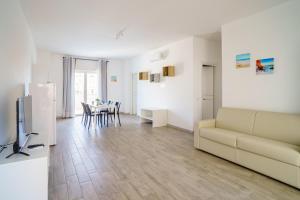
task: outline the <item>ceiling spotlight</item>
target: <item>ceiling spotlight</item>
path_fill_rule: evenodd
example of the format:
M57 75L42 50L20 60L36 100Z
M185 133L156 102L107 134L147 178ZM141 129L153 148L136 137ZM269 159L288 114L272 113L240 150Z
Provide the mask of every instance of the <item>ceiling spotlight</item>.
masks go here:
M126 27L122 29L116 33L115 39L118 40L122 37L123 37L125 32L127 28L128 27Z

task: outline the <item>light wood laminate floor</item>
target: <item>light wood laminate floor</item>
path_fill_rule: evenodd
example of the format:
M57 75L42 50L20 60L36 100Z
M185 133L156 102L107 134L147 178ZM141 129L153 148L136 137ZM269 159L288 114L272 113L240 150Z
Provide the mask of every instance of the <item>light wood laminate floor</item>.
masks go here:
M111 127L87 131L81 123L81 117L65 120L59 120L57 124L57 145L51 148L51 155L49 177L49 200L81 199L90 200L124 200L128 199L167 200L175 199L180 200L248 199L261 200L269 200L273 199L284 200L300 200L300 191L294 188L242 167L204 152L194 149L193 144L193 134L166 127L152 129L151 124L140 124L137 116L121 115L122 127Z

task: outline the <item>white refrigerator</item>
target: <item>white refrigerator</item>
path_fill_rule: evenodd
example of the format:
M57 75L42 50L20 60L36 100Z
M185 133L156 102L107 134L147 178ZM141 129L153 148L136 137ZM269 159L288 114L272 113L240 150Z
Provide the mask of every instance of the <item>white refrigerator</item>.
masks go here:
M29 87L29 93L32 97L32 131L41 134L46 134L48 135L48 139L49 145L56 145L56 85L53 83L41 84L37 84L31 83Z

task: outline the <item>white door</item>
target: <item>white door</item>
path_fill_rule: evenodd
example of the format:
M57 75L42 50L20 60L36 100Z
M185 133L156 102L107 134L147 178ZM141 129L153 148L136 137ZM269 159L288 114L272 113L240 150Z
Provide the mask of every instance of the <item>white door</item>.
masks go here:
M138 77L137 73L133 73L132 76L132 109L131 113L134 115L138 114L137 113L137 85Z
M202 96L213 96L213 85L214 87L213 81L214 83L213 76L213 67L203 67L202 70Z
M214 108L214 95L213 86L214 88L213 82L214 82L213 78L214 68L212 67L203 67L202 70L202 96L201 100L202 114L202 119L209 119L213 118Z
M213 96L207 96L202 98L202 118L203 120L208 119L212 119L214 117L213 114L213 110L214 112L213 107L214 101Z
M54 130L52 130L53 134L51 135L50 136L49 141L49 145L56 145L57 142L56 137L56 86L57 85L53 84L52 92L53 96L52 113L52 124L51 128Z

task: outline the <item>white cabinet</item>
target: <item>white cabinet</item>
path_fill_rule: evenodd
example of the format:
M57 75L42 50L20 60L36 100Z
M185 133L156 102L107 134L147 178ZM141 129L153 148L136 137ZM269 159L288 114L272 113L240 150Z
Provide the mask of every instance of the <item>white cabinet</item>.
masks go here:
M151 121L153 127L157 127L166 126L167 124L167 111L166 109L150 108L145 108L141 109L141 115L140 115L142 122L147 122Z
M7 200L48 200L48 174L49 152L49 147L48 147L46 135L41 134L41 135L31 135L27 144L27 145L44 143L46 147L41 147L34 149L30 150L25 147L23 151L30 154L30 156L26 156L19 154L14 155L7 159L5 157L13 152L12 145L8 148L4 150L0 155L0 199Z

